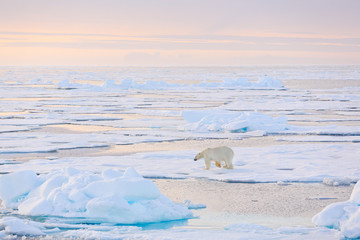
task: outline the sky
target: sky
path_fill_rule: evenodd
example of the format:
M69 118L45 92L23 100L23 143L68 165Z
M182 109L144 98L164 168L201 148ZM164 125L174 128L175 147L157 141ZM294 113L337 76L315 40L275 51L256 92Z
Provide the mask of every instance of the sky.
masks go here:
M125 0L0 0L0 65L5 66L13 65L112 66L216 66L314 64L360 64L360 0Z

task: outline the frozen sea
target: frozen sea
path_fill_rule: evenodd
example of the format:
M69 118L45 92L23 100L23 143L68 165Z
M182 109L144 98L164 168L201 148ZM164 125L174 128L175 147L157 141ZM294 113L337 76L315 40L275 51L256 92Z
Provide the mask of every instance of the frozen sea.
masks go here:
M344 237L341 229L334 229L322 226L277 226L272 228L251 223L232 223L225 227L205 229L191 225L186 220L193 218L189 212L194 205L179 204L190 209L181 209L174 203L165 201L163 195L157 195L156 187L147 182L153 179L188 179L234 183L275 183L282 185L297 183L320 183L331 186L354 185L360 178L360 66L278 66L270 67L249 66L245 67L173 68L69 67L0 67L0 171L3 176L14 176L6 179L2 177L3 189L0 183L0 194L3 204L0 215L0 237L15 239L20 236L45 238L116 239L194 239L198 238L215 239L221 238L232 239L304 239L338 239ZM213 167L205 172L203 161L193 162L194 155L205 148L219 145L228 145L235 151L234 170ZM142 193L126 192L103 199L101 194L119 191L112 182L121 182L125 187L131 183ZM104 205L127 210L121 219L110 213L104 215ZM159 207L157 211L147 213L154 218L143 219L144 211L148 208L144 201L149 201ZM21 190L20 180L30 183L25 190L12 192L4 187L9 185ZM45 207L59 203L70 203L69 208ZM146 184L150 184L155 189L143 194ZM78 189L83 196L74 195L69 188ZM56 191L61 193L62 201L51 193ZM116 202L117 196L124 201L121 206ZM105 188L93 187L101 184ZM175 213L169 215L169 209Z

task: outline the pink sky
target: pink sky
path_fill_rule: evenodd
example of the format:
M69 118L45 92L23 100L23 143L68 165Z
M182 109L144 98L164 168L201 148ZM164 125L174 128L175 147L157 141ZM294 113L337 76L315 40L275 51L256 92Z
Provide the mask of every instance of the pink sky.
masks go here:
M172 66L231 66L251 64L360 64L360 0L195 0L35 0L0 0L0 65L100 65Z

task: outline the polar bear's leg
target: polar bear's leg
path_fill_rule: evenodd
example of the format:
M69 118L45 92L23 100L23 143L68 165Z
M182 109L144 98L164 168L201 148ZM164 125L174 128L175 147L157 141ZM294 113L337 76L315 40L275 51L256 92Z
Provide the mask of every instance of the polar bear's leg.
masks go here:
M228 169L233 169L233 167L232 163L229 163L227 166Z
M205 170L209 170L210 169L211 163L209 159L207 158L205 158Z
M221 167L221 162L217 162L216 160L215 165L216 167L221 168L222 166Z
M226 165L226 168L229 169L233 169L232 158L230 159L226 159L224 160Z

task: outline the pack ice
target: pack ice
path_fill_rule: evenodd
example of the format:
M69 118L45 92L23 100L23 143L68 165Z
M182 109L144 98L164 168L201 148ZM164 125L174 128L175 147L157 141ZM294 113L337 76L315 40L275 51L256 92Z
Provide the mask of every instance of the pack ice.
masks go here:
M68 168L60 171L55 171L42 175L38 175L34 172L30 170L21 171L1 176L0 177L0 196L3 207L14 210L18 209L19 214L31 216L54 216L78 218L85 218L87 222L107 222L123 224L130 224L166 221L190 218L192 214L187 207L173 202L161 193L157 187L152 181L145 179L132 168L128 168L124 173L111 169L104 170L101 175L72 168Z
M253 89L279 89L284 88L282 81L277 78L275 78L268 76L262 76L255 82L249 81L245 78L232 79L228 78L218 82L209 82L205 80L201 83L197 84L177 84L175 83L171 84L164 81L159 81L149 80L143 83L140 83L130 78L123 79L119 84L114 80L107 80L101 87L89 84L82 84L74 82L71 82L67 79L60 81L57 85L58 88L63 89L86 89L94 91L125 90L133 89L146 90L158 90L180 88L178 87L187 88L230 88Z

